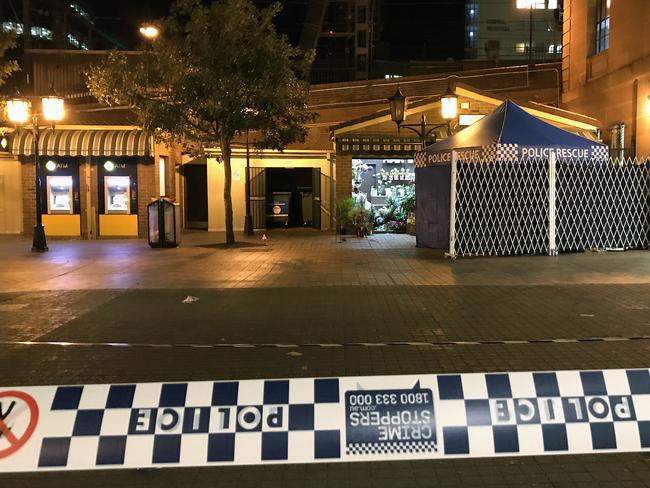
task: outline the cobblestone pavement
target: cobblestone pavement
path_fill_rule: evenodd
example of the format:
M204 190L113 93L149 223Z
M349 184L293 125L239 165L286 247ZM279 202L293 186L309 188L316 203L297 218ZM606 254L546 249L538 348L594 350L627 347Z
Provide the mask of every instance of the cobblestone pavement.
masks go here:
M649 367L650 341L637 337L650 335L650 252L572 254L552 257L485 258L447 261L436 251L416 249L410 236L381 236L338 243L332 235L294 231L271 233L268 248L251 239L232 250L214 244L219 237L203 233L189 234L179 250L150 251L143 241L51 241L49 254L32 255L27 239L0 238L0 368L3 386L54 384L468 372ZM0 475L0 486L170 486L306 486L353 487L449 486L650 487L650 454L605 454L432 461L108 471ZM306 344L390 343L425 342L434 344L315 347ZM265 347L239 348L222 345L235 344L298 344L290 348ZM22 344L18 341L72 342L80 345ZM501 344L494 341L524 341L547 339L562 341ZM570 342L595 337L632 340ZM195 304L180 303L188 294L200 298ZM116 347L97 343L122 342L140 345ZM479 344L439 344L454 341L485 341ZM221 346L192 348L185 344Z

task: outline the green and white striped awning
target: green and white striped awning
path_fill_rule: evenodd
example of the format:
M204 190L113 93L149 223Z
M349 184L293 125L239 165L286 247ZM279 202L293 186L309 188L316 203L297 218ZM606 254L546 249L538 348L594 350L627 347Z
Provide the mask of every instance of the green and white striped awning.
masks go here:
M151 139L143 130L70 130L46 129L41 131L39 143L39 154L51 156L147 156L152 154L151 147ZM17 130L13 135L11 151L14 155L30 155L34 154L33 136L31 131L25 130Z

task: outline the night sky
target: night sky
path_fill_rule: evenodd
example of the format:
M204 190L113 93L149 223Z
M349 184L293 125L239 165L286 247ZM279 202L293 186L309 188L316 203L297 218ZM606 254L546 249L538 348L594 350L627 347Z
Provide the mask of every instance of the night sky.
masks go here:
M443 60L451 57L457 59L462 58L464 47L463 27L464 23L464 0L382 0L380 52L386 57L403 60L417 59ZM171 0L90 0L86 3L91 5L102 29L117 36L131 48L137 47L139 40L136 28L144 21L161 17L168 12ZM284 8L277 21L278 30L288 35L292 43L297 43L300 35L300 29L305 15L307 0L283 0ZM259 6L268 5L273 0L255 0Z

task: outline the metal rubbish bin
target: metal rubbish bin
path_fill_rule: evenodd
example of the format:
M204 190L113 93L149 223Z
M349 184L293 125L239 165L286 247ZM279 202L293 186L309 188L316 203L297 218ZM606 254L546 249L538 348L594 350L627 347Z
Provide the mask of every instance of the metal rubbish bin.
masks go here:
M266 214L267 222L272 224L277 223L281 223L288 227L289 219L291 192L273 192L271 195L271 201L267 201L267 209Z
M311 225L313 222L313 194L310 192L302 192L301 195L302 217L303 225Z
M177 247L181 240L181 224L180 205L164 197L162 197L147 205L148 227L148 235L149 245L153 248L166 248Z

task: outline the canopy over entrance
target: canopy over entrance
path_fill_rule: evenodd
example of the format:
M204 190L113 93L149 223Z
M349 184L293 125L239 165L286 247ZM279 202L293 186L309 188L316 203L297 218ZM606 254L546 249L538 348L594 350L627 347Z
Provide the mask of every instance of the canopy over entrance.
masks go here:
M143 130L94 130L44 129L39 140L39 151L40 155L57 156L148 156L152 154L150 143L150 138ZM30 155L34 154L33 135L31 130L17 130L13 135L13 142L11 146L11 152L15 155Z
M448 138L432 145L417 153L415 158L417 167L426 167L435 163L450 163L452 150L456 150L459 160L489 160L512 161L530 158L548 158L551 152L555 153L558 159L608 159L608 148L604 144L574 134L547 123L528 113L510 100L507 100L491 113L472 125Z

